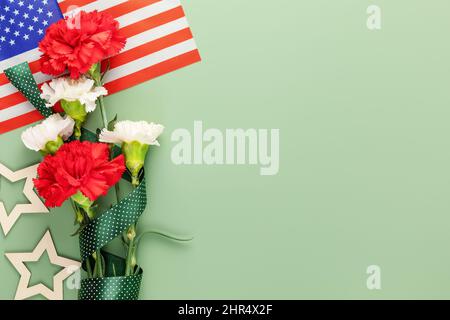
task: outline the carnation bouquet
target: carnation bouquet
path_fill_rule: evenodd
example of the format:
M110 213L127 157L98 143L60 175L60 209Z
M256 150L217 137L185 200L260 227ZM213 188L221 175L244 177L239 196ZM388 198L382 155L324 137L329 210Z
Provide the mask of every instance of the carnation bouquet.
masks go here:
M103 78L108 69L108 58L117 54L124 48L127 39L120 34L118 22L106 13L81 11L51 25L39 45L42 55L40 59L42 72L55 77L39 89L33 80L23 76L24 70L17 68L5 72L11 81L47 119L23 132L22 139L26 147L43 155L43 159L38 168L38 175L34 182L37 192L45 201L46 206L52 208L70 202L78 228L73 235L79 235L81 258L86 275L82 282L78 298L95 300L108 299L138 299L143 272L137 262L137 249L142 235L152 233L180 241L190 240L173 236L157 231L137 232L137 221L146 208L147 199L144 163L150 146L159 146L158 138L164 131L163 125L141 121L117 121L117 116L110 121L107 116L103 97L109 94L103 85ZM99 107L103 122L95 134L83 128L88 116ZM104 247L115 238L120 238L124 248L123 254L119 256L106 251ZM101 210L98 201L112 190L117 200L109 205L107 210ZM123 179L129 183L132 191L125 195L120 191L118 182Z

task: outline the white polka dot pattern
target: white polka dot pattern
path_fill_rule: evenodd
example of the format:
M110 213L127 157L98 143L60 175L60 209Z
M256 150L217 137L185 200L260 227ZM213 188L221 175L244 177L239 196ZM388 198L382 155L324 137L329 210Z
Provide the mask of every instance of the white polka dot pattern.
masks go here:
M142 279L142 270L139 275L124 277L112 277L102 278L84 279L81 283L81 289L79 293L79 300L137 300L139 296L140 287Z
M123 233L130 226L135 222L136 222L145 209L147 202L146 186L144 178L140 185L136 188L125 198L99 217L95 219L80 232L80 251L82 260L84 261L95 252L100 249L115 238Z

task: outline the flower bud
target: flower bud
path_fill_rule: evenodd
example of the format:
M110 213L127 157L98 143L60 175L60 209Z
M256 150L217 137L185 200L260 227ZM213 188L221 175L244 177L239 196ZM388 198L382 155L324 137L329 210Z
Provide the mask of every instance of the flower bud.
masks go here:
M90 199L85 196L79 191L71 197L74 202L81 208L83 209L91 220L94 218L94 212L91 207L93 203Z
M130 241L134 240L134 239L136 236L136 231L134 226L132 226L128 229L127 234L127 239Z
M125 157L127 167L130 172L133 179L133 185L137 185L138 183L137 179L140 171L144 167L145 159L150 145L140 143L139 141L134 141L129 143L123 143L122 148L123 153Z
M80 101L71 101L61 100L61 106L67 115L69 115L74 121L75 119L75 126L74 135L78 140L81 135L81 127L86 120L87 118L87 112L85 106L80 103Z
M81 225L83 222L84 218L82 214L79 210L76 210L76 222Z
M96 63L92 65L88 72L91 77L95 82L96 83L100 83L101 81L101 65L100 63Z
M59 136L58 136L55 141L48 141L43 149L40 150L43 155L54 155L58 150L64 143L63 139Z

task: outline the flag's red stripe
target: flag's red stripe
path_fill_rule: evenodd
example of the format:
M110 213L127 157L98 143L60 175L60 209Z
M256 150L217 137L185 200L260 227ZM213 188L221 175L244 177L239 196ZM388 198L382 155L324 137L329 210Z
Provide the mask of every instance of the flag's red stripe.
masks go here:
M169 35L147 43L127 51L110 59L110 68L112 69L146 56L174 45L193 38L193 36L189 28L187 28L174 33Z
M102 11L109 13L115 18L145 7L161 1L162 0L129 0L125 2L104 10ZM66 0L59 4L61 11L65 14L70 6L75 6L82 7L98 0Z
M8 83L9 81L4 73L1 73L0 76L0 85L3 85Z
M31 62L29 62L29 66L31 70L31 71L33 74L40 71L41 70L41 66L39 58L38 60Z
M30 112L16 117L2 122L0 122L0 134L2 134L24 126L38 121L44 118L43 117L37 110L36 110Z
M93 2L98 1L96 0L66 0L59 4L59 6L63 14L67 12L68 8L71 6L77 6L79 7L84 6Z
M141 70L132 74L123 77L114 81L108 83L105 86L110 94L123 90L165 74L171 72L199 61L202 60L197 49L192 51L173 58L160 63Z
M18 104L24 102L28 100L19 92L16 92L16 93L0 98L0 110L2 110Z
M120 33L124 36L128 38L143 32L162 25L181 18L185 17L184 11L181 6L180 6L148 18L127 26L120 29Z
M131 12L145 7L161 1L162 0L131 0L101 11L110 14L115 18L122 16Z

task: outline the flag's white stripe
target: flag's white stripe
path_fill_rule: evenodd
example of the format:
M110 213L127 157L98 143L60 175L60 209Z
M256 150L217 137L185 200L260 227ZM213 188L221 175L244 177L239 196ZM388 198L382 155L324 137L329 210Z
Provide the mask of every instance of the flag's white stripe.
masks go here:
M30 112L36 110L33 106L32 104L27 101L23 103L10 107L6 109L0 110L0 122L8 120L22 115Z
M128 38L126 46L122 52L126 52L127 51L135 48L147 42L153 41L189 27L187 19L185 17L170 22L168 23L141 33L135 36ZM11 83L7 83L7 84L0 86L0 98L19 92ZM38 72L33 75L38 84L51 80L53 76L48 75Z
M153 41L189 27L187 19L185 17L170 22L168 23L141 33L127 39L126 45L122 53L135 48L146 43Z
M73 13L80 11L80 10L87 11L87 12L96 10L101 11L105 10L120 4L129 1L127 0L99 0L94 2L93 2L80 7L76 6L75 5L76 9L74 10L68 11L63 15L68 16Z
M121 28L151 17L164 12L175 8L180 6L181 4L179 0L163 0L161 1L142 8L121 16L115 19L119 22Z
M194 39L191 39L146 56L123 65L119 67L113 69L106 74L105 79L106 83L110 82L139 71L146 68L157 64L178 56L191 51L197 49Z

